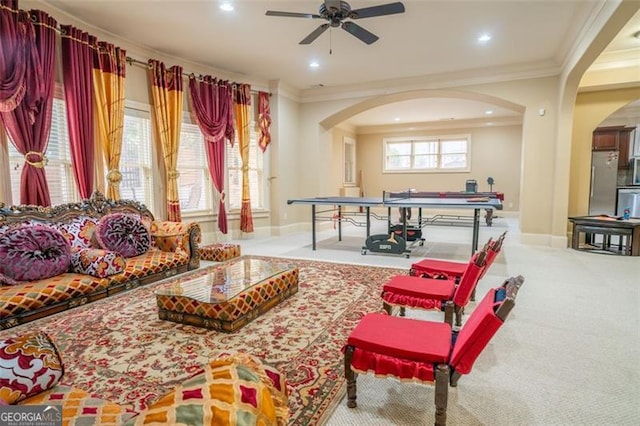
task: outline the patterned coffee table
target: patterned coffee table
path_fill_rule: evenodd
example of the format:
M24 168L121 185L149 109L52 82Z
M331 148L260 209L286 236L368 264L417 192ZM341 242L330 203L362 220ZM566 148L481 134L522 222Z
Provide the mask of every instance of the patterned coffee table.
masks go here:
M234 332L297 292L299 272L297 266L282 262L267 261L249 256L243 256L219 265L207 267L179 277L155 291L160 319L227 332Z

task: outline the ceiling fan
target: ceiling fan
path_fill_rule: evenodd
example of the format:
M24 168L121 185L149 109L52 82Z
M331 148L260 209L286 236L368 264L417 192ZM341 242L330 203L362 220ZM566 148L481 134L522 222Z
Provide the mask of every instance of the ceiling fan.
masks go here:
M401 2L397 2L352 10L350 5L346 1L334 0L325 0L320 6L318 14L275 11L267 11L266 16L291 17L295 17L311 19L323 19L329 22L321 25L298 44L306 45L311 43L330 27L340 27L367 44L371 44L378 40L379 37L351 21L345 21L345 19L353 20L402 13L406 10Z

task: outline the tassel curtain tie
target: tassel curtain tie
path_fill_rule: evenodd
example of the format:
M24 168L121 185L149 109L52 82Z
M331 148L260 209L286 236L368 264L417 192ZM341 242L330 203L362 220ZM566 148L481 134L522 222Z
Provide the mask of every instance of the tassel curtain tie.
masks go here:
M107 175L107 179L110 184L114 185L118 185L121 183L122 179L122 174L119 170L115 169L112 169L108 171Z
M179 171L175 170L172 170L167 173L167 175L168 179L175 180L177 180L180 175Z
M43 168L47 165L48 161L47 157L41 152L34 151L30 151L26 153L25 152L24 157L25 163L29 164L31 166L38 168ZM35 156L39 157L39 161L32 161L28 158L31 156Z

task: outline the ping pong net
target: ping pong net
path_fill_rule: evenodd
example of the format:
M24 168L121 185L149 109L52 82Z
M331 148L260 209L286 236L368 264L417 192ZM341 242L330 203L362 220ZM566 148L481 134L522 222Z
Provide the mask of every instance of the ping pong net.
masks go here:
M417 198L419 193L419 192L414 189L409 189L404 191L383 191L383 194L382 198L383 204L390 204L413 198Z

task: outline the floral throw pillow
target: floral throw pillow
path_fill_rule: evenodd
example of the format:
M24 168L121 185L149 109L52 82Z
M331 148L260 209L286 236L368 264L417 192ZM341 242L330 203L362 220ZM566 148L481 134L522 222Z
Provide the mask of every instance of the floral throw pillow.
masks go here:
M0 236L0 273L16 281L33 281L52 277L66 272L70 266L71 250L69 244L59 231L45 225L25 225L10 229Z
M151 238L149 230L136 215L121 213L112 213L102 217L96 226L95 235L97 241L103 249L117 252L128 258L140 255L145 253L151 248Z
M96 226L98 222L97 218L86 216L78 216L67 222L53 224L57 228L68 241L72 248L88 248L92 247L92 237Z
M51 388L57 384L64 374L64 367L56 347L47 334L43 332L36 332L14 337L6 338L0 342L0 400L9 404L13 404Z
M71 266L73 271L79 273L101 278L123 272L126 266L126 261L123 255L116 252L100 249L86 248L88 249L80 249L72 254L71 261Z

